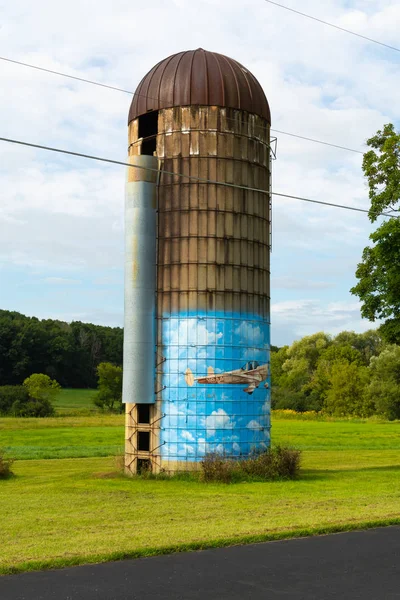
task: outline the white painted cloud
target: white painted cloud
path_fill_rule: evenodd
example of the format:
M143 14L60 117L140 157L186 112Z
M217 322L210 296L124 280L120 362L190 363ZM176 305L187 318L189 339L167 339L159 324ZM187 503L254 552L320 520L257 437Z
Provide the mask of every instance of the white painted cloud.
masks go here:
M190 442L194 442L195 440L194 436L188 431L187 432L186 430L181 433L181 437L186 440Z
M195 318L190 318L186 319L179 319L179 321L175 319L170 319L170 329L167 337L170 344L183 346L192 345L204 345L215 344L215 342L223 337L223 333L217 333L212 330L210 331L203 322Z
M248 429L255 430L259 430L263 429L263 428L259 422L255 420L251 420L246 426Z
M240 344L246 346L254 346L259 347L264 345L265 341L265 334L263 329L258 325L256 325L248 321L242 321L239 327L235 329L234 333L238 336L240 340Z
M235 425L233 419L227 414L228 413L221 408L217 410L212 412L209 416L204 419L204 423L208 433L212 434L216 432L216 430L227 429L232 429Z

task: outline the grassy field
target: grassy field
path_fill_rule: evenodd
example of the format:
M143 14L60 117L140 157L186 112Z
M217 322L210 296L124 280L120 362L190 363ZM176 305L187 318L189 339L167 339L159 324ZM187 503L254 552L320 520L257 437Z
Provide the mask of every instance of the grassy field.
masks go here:
M93 400L96 390L88 389L62 389L60 393L57 397L54 403L57 414L64 416L66 415L81 414L95 414L99 413L99 409L93 404Z
M124 428L122 415L85 414L89 392L85 391L81 402L77 393L64 398L64 414L70 412L73 402L81 407L84 414L46 419L0 419L0 446L9 448L9 454L21 458L13 466L16 477L0 482L0 573L6 573L160 553L343 530L380 524L400 523L400 422L386 423L339 421L328 422L320 421L273 420L273 442L292 445L303 450L301 480L264 483L206 484L195 481L163 481L128 479L121 475L114 456L122 451Z
M124 441L124 415L101 415L91 416L37 419L0 418L0 427L1 445L9 454L17 459L39 459L103 457L122 453ZM305 451L335 450L354 454L360 450L397 450L400 463L400 422L387 422L383 423L342 421L334 422L282 420L274 420L272 427L273 443L293 446Z

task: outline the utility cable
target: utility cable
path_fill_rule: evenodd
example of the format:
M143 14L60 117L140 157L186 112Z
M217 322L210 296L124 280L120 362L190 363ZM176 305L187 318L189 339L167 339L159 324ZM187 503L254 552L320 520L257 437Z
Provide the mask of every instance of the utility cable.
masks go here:
M226 187L239 189L261 193L269 197L272 195L327 206L370 214L368 210L339 204L332 203L286 194L245 186L198 177L161 169L157 169L149 167L145 167L102 157L80 153L58 148L35 144L24 141L8 138L0 137L0 141L6 142L39 149L63 154L122 166L150 171L182 178L203 183L218 185ZM384 216L392 218L400 218L400 216L382 212L377 216Z
M380 45L395 51L400 52L400 48L395 47L360 34L336 25L315 17L311 15L304 13L289 7L278 3L272 0L263 0L266 2L274 5L289 11L331 27L355 36L376 44Z
M85 83L128 94L154 100L158 102L160 99L129 90L83 78L71 75L58 71L49 69L35 65L0 56L0 60L52 74L71 79ZM319 140L314 139L288 132L271 129L270 131L316 143L340 149L363 154L362 151ZM226 117L228 121L236 122L238 120ZM247 125L247 123L240 121L241 124ZM267 127L259 127L262 129L267 130Z
M320 144L329 146L340 149L349 151L355 153L364 154L363 151L354 149L348 147L342 146L311 138L299 135L278 130L274 129L271 128L271 131L281 134L309 141Z
M68 78L82 82L98 86L125 93L129 94L133 94L133 92L117 87L109 85L79 77L71 75L61 72L49 69L35 65L19 61L5 57L0 56L0 60L23 66L47 73L54 74L59 76Z

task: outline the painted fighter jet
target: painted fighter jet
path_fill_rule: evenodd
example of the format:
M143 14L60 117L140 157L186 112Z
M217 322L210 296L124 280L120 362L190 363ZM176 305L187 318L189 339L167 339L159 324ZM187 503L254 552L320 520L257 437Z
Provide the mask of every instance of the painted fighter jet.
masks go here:
M243 391L251 395L267 377L268 373L268 364L260 365L258 361L249 361L242 368L228 372L222 373L215 373L213 368L209 366L207 376L195 377L189 367L185 374L185 381L189 386L193 386L195 382L202 384L229 384L248 385ZM267 382L264 385L265 388L269 387Z

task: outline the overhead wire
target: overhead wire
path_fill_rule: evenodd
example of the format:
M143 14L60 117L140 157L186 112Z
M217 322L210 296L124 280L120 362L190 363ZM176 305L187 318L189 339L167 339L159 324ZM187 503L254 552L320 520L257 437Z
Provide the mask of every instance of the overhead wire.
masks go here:
M78 81L116 91L157 101L159 100L154 97L111 85L68 74L58 71L42 67L28 63L8 58L9 57L0 56L0 60L51 74L56 75ZM300 135L271 128L270 131L281 134L332 147L355 153L363 154L362 151L321 140ZM235 119L226 117L226 120L234 122L239 122ZM268 128L261 126L260 129L267 130ZM247 123L240 121L241 124L247 125Z
M395 47L363 35L355 32L334 24L308 14L302 12L282 4L276 2L272 0L263 0L266 2L289 11L310 19L352 35L387 48L395 51L400 52L400 48Z
M252 187L198 177L176 172L135 165L121 161L72 151L28 142L4 137L0 137L0 141L39 149L87 159L106 163L155 172L162 174L169 175L203 183L218 185L225 187L234 188L261 193L267 196L276 196L316 204L370 214L368 210L355 207L322 201L303 197L264 190ZM399 216L383 212L378 215L393 218L400 218Z
M363 151L354 149L344 146L334 144L320 140L303 136L296 134L286 132L270 128L272 132L273 131L277 133L282 134L301 139L320 144L329 146L340 149L349 151L355 153L364 154Z

